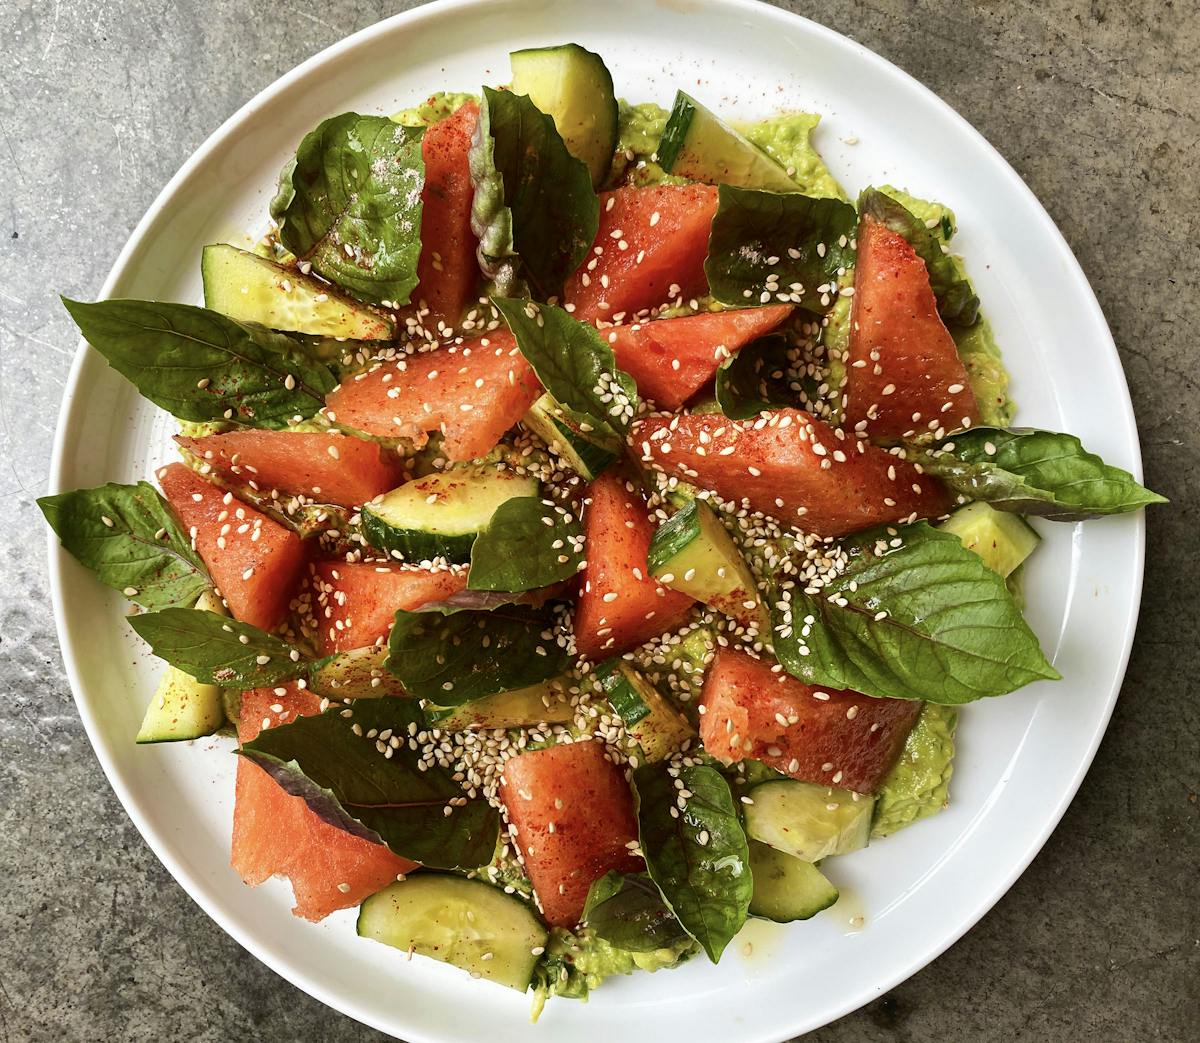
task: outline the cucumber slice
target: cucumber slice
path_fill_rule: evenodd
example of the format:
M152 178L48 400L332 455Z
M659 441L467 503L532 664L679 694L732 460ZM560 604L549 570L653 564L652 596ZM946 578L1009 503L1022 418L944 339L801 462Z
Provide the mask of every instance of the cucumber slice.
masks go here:
M367 898L361 905L357 922L357 934L397 948L428 956L467 970L472 974L524 992L528 988L541 953L549 934L526 903L487 883L447 874L420 872Z
M680 591L729 616L745 627L754 625L760 634L770 634L770 626L750 568L733 540L712 509L702 500L694 499L656 529L648 554L648 565L651 573L665 585Z
M446 708L429 705L424 706L425 717L430 726L450 731L462 731L470 729L507 729L542 723L565 723L573 720L574 710L565 693L569 682L556 679L474 700L455 707Z
M616 455L588 441L581 435L573 431L558 415L562 413L555 400L548 394L544 394L533 405L521 422L545 442L551 451L568 467L590 482L616 460Z
M591 175L593 187L598 187L607 179L618 138L618 107L611 76L600 56L574 43L556 46L521 50L510 54L512 77L511 89L514 93L527 95L538 109L551 116L570 153L585 163Z
M989 568L1006 578L1031 554L1040 542L1040 536L1020 515L996 510L984 502L974 502L958 509L938 527L959 537L965 547L980 556Z
M329 284L294 269L226 244L217 244L204 247L201 266L205 306L238 321L259 323L272 329L312 335L369 341L390 340L394 332L393 321L342 294Z
M396 677L384 668L384 664L388 651L386 647L369 646L348 650L327 658L318 665L309 682L309 687L314 693L332 699L348 699L373 698L386 696L405 697L406 693Z
M695 181L782 192L799 192L801 187L790 178L782 166L742 135L684 92L679 90L657 150L658 163L669 173Z
M749 840L750 864L753 882L753 891L749 909L751 915L782 923L808 919L837 902L840 893L811 862L801 860L755 840Z
M850 852L866 846L869 838L874 802L874 797L856 797L848 790L830 788L794 780L775 780L752 787L746 795L754 802L743 807L748 836L805 862L816 862L824 858Z
M695 738L696 734L684 716L673 706L629 663L621 659L611 659L597 666L596 678L613 708L624 722L628 733L641 747L645 762L650 763L663 760L680 750L688 740Z
M436 473L407 483L364 506L361 513L363 534L372 546L389 553L398 552L408 561L444 557L455 562L468 562L472 545L478 533L485 529L499 506L511 498L540 495L540 484L536 479L493 466L460 468Z

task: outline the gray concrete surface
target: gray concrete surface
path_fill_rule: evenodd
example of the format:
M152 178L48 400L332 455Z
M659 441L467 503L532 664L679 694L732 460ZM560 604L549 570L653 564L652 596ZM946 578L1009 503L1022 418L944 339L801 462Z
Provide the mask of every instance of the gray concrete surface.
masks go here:
M1063 823L1028 872L974 931L934 964L871 1006L809 1037L816 1042L1200 1040L1200 844L1200 715L1193 655L1197 647L1197 460L1200 269L1196 200L1200 197L1200 16L1191 0L1019 0L826 0L790 6L855 37L910 71L955 106L1005 154L1056 218L1094 284L1121 350L1141 425L1148 482L1175 502L1150 516L1145 605L1123 697L1094 767ZM44 536L33 498L44 490L55 415L76 337L54 294L91 297L133 226L166 180L211 130L263 86L335 39L410 4L365 0L211 0L202 4L133 0L2 0L0 17L0 487L10 505L0 536L0 1043L109 1040L367 1041L383 1038L319 1005L261 966L211 923L159 865L121 810L91 753L62 674L44 576Z

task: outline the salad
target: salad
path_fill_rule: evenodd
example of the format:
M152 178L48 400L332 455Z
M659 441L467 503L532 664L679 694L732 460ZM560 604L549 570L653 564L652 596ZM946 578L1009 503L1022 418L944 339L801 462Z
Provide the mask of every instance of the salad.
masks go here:
M749 917L800 922L837 906L837 859L938 812L948 802L958 707L1059 676L1021 615L1019 578L1044 523L1082 521L1163 501L1064 433L1015 427L1002 357L962 261L949 248L957 226L951 209L882 184L848 198L812 144L818 116L791 112L748 125L732 125L680 90L671 109L619 100L600 56L569 44L512 53L509 87L434 96L395 116L342 113L304 136L280 177L265 238L203 249L204 306L144 301L64 302L88 342L147 399L179 418L178 456L147 482L65 492L38 502L65 549L135 605L128 623L167 666L135 740L155 744L229 733L213 756L238 755L231 864L250 886L279 874L291 880L297 915L313 920L356 906L358 934L534 995L584 998L608 976L720 957Z

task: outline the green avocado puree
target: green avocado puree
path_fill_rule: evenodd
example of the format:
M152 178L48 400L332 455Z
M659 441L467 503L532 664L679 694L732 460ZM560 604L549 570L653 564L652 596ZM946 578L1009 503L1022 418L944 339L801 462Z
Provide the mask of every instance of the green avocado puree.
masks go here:
M927 702L923 707L916 725L908 736L900 759L885 779L877 795L871 837L887 836L908 825L939 812L947 803L955 749L954 736L957 720L957 710L952 707Z

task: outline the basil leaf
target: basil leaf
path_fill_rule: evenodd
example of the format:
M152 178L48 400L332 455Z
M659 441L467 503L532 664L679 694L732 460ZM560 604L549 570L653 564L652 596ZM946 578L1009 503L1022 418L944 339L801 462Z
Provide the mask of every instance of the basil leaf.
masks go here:
M108 586L121 591L133 601L149 610L193 605L201 593L211 585L204 565L161 495L146 482L131 485L113 484L38 498L37 503L64 548Z
M539 496L513 498L502 504L493 515L486 529L478 535L472 546L468 588L473 590L521 592L549 586L575 576L583 557L583 535L578 513L559 506L548 506Z
M522 295L524 279L534 297L544 301L560 294L566 278L578 268L595 239L599 224L599 205L586 164L571 155L556 128L553 118L539 111L528 97L483 87L479 121L470 154L470 168L475 187L471 225L480 242L478 254L485 273L496 281L497 291L505 295Z
M226 420L262 428L281 428L294 419L309 419L323 406L325 397L338 383L332 372L289 337L252 324L241 323L210 310L189 305L118 299L86 304L63 298L63 303L88 342L145 397L181 420L204 422Z
M732 420L752 419L765 410L796 404L799 395L791 386L795 379L792 347L785 337L775 335L762 338L746 346L722 363L715 376L715 397L721 412Z
M869 216L905 238L925 262L942 320L949 327L969 327L978 320L980 302L956 260L942 249L942 237L937 233L945 229L930 229L898 200L881 190L869 187L860 194L858 205L860 216Z
M314 664L313 660L299 653L292 645L254 626L208 611L189 608L170 608L157 612L129 617L130 626L150 645L155 655L203 683L245 689L266 686L307 677Z
M1007 693L1034 681L1061 677L1046 659L1002 579L953 535L921 524L871 529L843 542L849 561L841 574L812 596L797 586L772 598L775 654L788 672L810 685L853 690L872 696L925 700L936 703L957 704Z
M624 874L612 871L591 884L585 904L583 919L595 935L616 948L632 952L646 952L675 946L689 937L666 904L659 889L646 873Z
M1148 505L1169 502L1163 497L1143 487L1128 472L1104 463L1101 458L1085 450L1077 436L1033 429L976 428L946 440L918 458L923 468L946 483L952 490L971 499L985 501L995 509L1043 517L1053 521L1072 522L1137 510Z
M565 417L588 440L620 452L624 444L624 434L637 409L638 397L636 384L631 376L618 368L612 350L592 326L582 323L561 308L510 298L493 298L493 303L502 314L516 338L519 349L534 370L540 381L561 408Z
M369 302L399 306L407 303L418 280L424 165L422 157L423 128L403 127L388 118L348 112L325 120L302 140L295 157L281 176L281 187L271 209L279 225L279 241L301 260L306 260L321 275Z
M240 753L264 768L288 793L301 797L321 819L354 835L384 845L399 855L438 869L474 869L493 860L499 832L499 813L482 798L469 799L448 771L435 765L421 771L422 748L410 749L408 727L426 728L416 700L384 698L355 701L350 711L334 707L320 715L299 717L287 724L262 730L256 739L242 747Z
M746 921L752 890L748 843L728 784L718 771L704 764L673 768L665 761L638 767L633 776L639 826L639 839L650 876L681 925L703 948L713 963ZM692 794L684 799L681 791Z
M504 691L530 686L566 672L573 660L555 639L562 626L552 610L511 605L488 611L463 611L448 615L431 612L397 612L389 640L389 653L385 665L412 696L429 700L445 708Z
M540 607L550 600L560 598L567 594L567 584L560 583L549 587L518 592L504 591L478 590L467 587L454 592L443 599L424 603L411 611L429 613L434 612L449 615L464 611L490 611L507 605L524 605Z
M824 315L835 300L829 289L838 283L838 270L853 267L855 254L849 242L854 238L857 219L853 205L837 199L808 197L799 193L778 193L719 185L718 208L712 224L704 268L713 297L729 305L790 302Z

